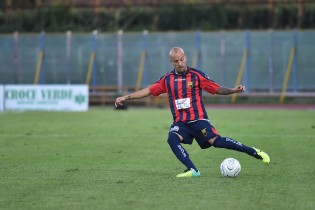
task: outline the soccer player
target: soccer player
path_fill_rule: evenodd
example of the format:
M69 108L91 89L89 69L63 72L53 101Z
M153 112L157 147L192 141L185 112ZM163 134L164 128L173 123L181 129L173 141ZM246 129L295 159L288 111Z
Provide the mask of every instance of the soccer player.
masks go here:
M219 85L209 78L206 74L199 70L186 66L186 57L183 49L179 47L174 47L169 51L170 60L174 67L174 69L160 78L156 83L148 87L130 94L117 98L115 102L116 107L122 105L125 101L146 97L152 95L157 96L163 93L168 93L169 104L174 121L169 130L168 143L172 151L181 163L186 166L187 170L177 175L177 177L196 177L200 176L200 172L191 160L187 152L181 144L192 144L194 138L202 149L206 149L212 146L216 148L223 148L230 149L245 153L267 164L270 164L270 158L266 153L256 148L247 146L231 138L221 136L215 129L209 121L204 105L202 95L202 89L212 94L222 95L226 95L243 92L245 91L245 86L239 85L233 88L226 88Z

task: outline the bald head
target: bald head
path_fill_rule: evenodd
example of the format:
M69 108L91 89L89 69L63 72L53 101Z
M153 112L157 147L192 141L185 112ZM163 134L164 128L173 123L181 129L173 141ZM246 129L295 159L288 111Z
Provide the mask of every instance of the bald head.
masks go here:
M171 63L172 63L175 69L176 73L181 74L185 73L187 68L186 63L186 57L183 49L179 47L174 47L170 50L169 54Z
M170 51L169 53L170 57L174 55L175 54L183 54L184 56L184 50L182 48L178 47L173 47Z

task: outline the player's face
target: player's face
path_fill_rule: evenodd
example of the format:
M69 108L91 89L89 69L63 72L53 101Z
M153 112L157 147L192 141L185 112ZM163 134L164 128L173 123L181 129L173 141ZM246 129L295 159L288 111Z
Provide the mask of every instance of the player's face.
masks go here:
M171 63L172 63L174 67L176 72L180 74L185 72L187 68L186 65L186 57L183 53L179 52L179 53L174 54L170 56Z

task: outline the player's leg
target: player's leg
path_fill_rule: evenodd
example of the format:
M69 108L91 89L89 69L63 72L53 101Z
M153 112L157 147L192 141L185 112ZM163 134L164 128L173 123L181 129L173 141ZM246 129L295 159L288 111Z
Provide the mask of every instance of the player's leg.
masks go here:
M218 136L217 138L209 140L210 144L217 148L224 148L234 150L241 152L246 153L249 155L261 160L265 163L268 164L270 163L270 158L267 153L255 148L249 147L233 139L228 137L224 137Z
M209 121L207 120L198 120L198 121L190 123L189 124L189 125L192 129L194 132L194 136L201 149L206 149L212 146L212 144L210 144L208 140L211 139L218 137L220 135L216 132L213 132L212 127Z
M168 145L169 143L171 149L177 158L182 164L186 166L187 170L183 173L182 174L178 174L177 177L189 177L200 176L200 173L191 160L188 153L185 149L181 144L182 143L192 144L192 139L186 130L186 126L182 125L181 126L177 125L172 125L170 129L169 135L168 138Z
M194 129L196 133L196 139L201 148L204 149L209 147L212 145L217 148L224 148L233 150L245 153L258 159L261 159L263 162L268 163L270 162L270 159L268 155L264 152L255 148L249 147L233 139L228 137L224 137L220 136L213 126L208 121L200 120L193 124Z
M247 153L249 155L254 156L255 152L256 153L255 149L254 149L243 144L231 138L227 137L218 136L218 137L214 139L210 139L209 141L214 147L219 148L224 148L234 150L241 152Z

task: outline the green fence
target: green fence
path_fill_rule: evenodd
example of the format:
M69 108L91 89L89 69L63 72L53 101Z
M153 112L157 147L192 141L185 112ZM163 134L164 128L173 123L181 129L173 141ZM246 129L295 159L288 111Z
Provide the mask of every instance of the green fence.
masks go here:
M86 83L89 68L91 70L90 85L118 85L120 80L123 86L136 86L140 66L140 58L143 51L147 52L143 68L142 87L149 85L159 79L164 73L168 72L173 68L170 64L168 54L171 47L180 46L185 50L188 60L188 65L199 68L208 74L212 79L225 86L234 86L241 66L241 61L245 51L248 51L241 82L247 86L249 91L277 92L281 91L288 65L291 64L287 91L306 92L315 91L315 61L314 57L315 51L315 31L300 31L290 30L286 31L234 31L202 32L135 33L123 33L119 42L119 34L114 33L66 34L0 34L0 84L34 84L38 72L38 84L79 84ZM295 52L293 57L290 61L290 52L294 48ZM95 52L95 58L90 57Z

